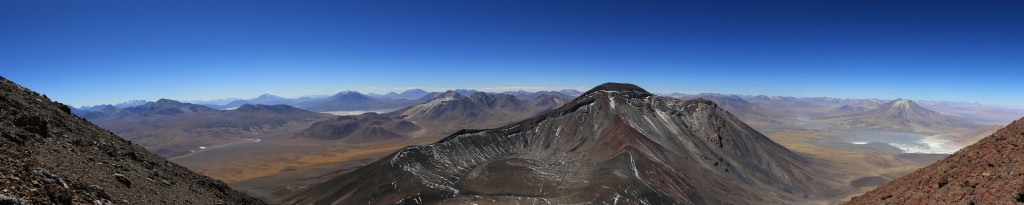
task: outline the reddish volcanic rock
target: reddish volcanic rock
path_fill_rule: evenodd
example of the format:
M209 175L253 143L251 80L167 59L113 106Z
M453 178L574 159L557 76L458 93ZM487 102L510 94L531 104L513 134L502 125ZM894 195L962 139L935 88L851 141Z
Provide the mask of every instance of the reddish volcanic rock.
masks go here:
M967 147L940 161L877 188L861 196L856 197L846 204L1015 204L1024 203L1024 147L1024 118L1014 122L992 135L981 140L975 144Z
M121 138L71 113L71 108L0 77L0 205L41 204L266 204L258 200L230 188L223 182L196 173L149 152L142 147Z

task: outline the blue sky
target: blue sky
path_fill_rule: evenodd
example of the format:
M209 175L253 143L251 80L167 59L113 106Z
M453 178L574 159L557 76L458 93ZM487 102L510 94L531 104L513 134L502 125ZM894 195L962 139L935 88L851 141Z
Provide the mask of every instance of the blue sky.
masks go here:
M897 98L979 102L991 104L1024 106L1024 1L874 1L870 0L814 1L558 1L412 1L398 0L346 1L80 1L8 0L0 2L0 75L63 102L78 106L140 99L153 100L161 98L192 100L255 96L265 92L290 97L343 91L384 92L412 87L505 89L509 87L550 88L589 88L605 81L630 82L661 93L673 91L862 98Z

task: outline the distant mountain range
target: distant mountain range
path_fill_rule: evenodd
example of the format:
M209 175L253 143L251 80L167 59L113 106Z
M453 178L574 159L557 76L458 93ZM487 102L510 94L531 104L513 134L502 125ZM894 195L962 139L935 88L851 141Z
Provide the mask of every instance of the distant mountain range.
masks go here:
M467 96L455 91L448 91L443 93L426 95L434 97L423 103L383 114L369 113L356 116L343 116L314 124L302 132L302 136L320 139L343 139L354 142L367 142L376 139L390 139L429 136L440 134L449 134L461 129L475 129L495 127L532 117L563 105L570 99L561 95L557 96L545 94L537 95L532 99L519 99L512 95L477 92Z
M331 111L346 111L369 110L391 110L398 109L421 103L417 100L397 99L388 99L374 98L355 91L346 91L324 98L314 99L304 102L296 103L296 106L308 110L324 112Z
M264 94L254 98L247 99L229 98L206 101L189 101L194 104L198 104L217 109L233 109L245 104L254 104L275 105L280 104L289 105L305 109L324 112L335 111L380 110L393 110L428 101L438 94L425 91L421 89L412 89L399 93L392 92L385 94L364 94L352 91L345 91L329 96L311 96L295 98L286 98L269 94ZM543 94L555 95L571 97L572 93L578 93L578 91L566 89L558 92L550 91L531 92L523 91L514 91L504 92L508 94L514 94L521 99L531 99ZM111 106L120 109L137 106L148 102L143 100L132 100ZM109 105L95 105L93 106L83 106L75 109L83 111L93 111L104 109ZM457 89L453 91L466 95L471 95L480 91L469 89Z
M493 129L460 131L430 145L406 147L369 165L300 190L286 199L283 204L468 204L482 202L494 204L764 204L784 204L807 197L829 197L838 192L842 184L829 178L819 163L790 151L752 129L711 101L703 100L680 100L655 96L634 85L609 83L596 87L565 105L537 117ZM515 108L520 105L508 100L492 101L483 99L510 99L506 97L462 96L447 92L425 106L444 111L486 104ZM449 116L434 114L431 109L409 109L410 113L444 119ZM471 114L462 112L458 116L466 116Z
M180 102L172 100L162 99L155 102L149 102L142 105L120 109L109 106L104 109L79 113L78 115L129 140L144 146L163 156L171 157L186 154L200 147L246 139L258 134L277 131L292 123L308 123L328 119L331 115L308 111L286 105L260 105L246 104L232 110L220 110L201 105Z
M410 100L422 98L422 97L427 95L429 92L419 89L410 89L412 90L407 90L401 93L390 92L386 94L382 95L378 94L367 94L368 96L376 98L393 99L403 99Z
M967 122L957 117L945 115L922 107L913 101L902 99L896 99L872 109L864 107L853 107L849 106L839 108L833 116L819 118L828 121L832 123L854 128L879 129L898 131L929 133L934 133L947 132L959 128L974 128L979 127L979 125Z
M299 136L328 140L343 140L354 143L362 143L406 138L411 137L413 133L424 129L424 128L410 121L404 120L400 116L390 115L384 115L371 112L358 115L343 116L335 117L331 119L315 123L302 131Z
M771 120L782 115L781 113L768 109L756 104L749 102L742 98L736 95L713 94L709 93L702 93L704 94L692 95L676 95L675 97L680 99L687 100L696 99L700 98L712 101L730 113L742 119L749 120Z
M144 104L148 102L149 101L141 100L132 100L112 105L101 105L89 106L85 106L78 108L79 110L92 111L103 109L107 109L107 107L112 107L122 109L120 108L125 108L132 107Z
M311 138L335 140L340 139L355 143L375 142L384 140L453 133L459 129L493 127L528 118L562 105L572 98L561 93L549 92L519 93L531 99L519 99L511 95L479 92L466 96L454 91L443 93L424 93L413 90L405 93L407 97L420 97L412 100L375 98L353 91L341 92L332 96L315 99L291 99L267 94L245 100L237 100L217 108L165 99L129 107L120 108L112 105L94 106L87 110L73 109L74 113L146 147L161 155L171 157L190 153L199 147L219 144L252 137L262 133L283 132L288 124L309 124L294 131L297 135ZM394 110L405 108L391 113L371 113L355 116L336 117L306 110L321 111L354 110ZM287 126L287 130L295 130L294 126ZM287 104L304 107L304 110ZM458 98L451 101L445 98ZM132 101L136 104L142 101Z
M331 97L337 97L344 92L329 96L310 96L295 98L285 98L268 94L249 99L228 98L208 101L189 101L195 104L200 104L219 109L231 109L246 104L284 104L315 111L327 112L332 111L354 111L370 108L374 110L394 110L428 101L441 92L428 92L421 89L411 89L398 93L392 92L385 94L362 94L366 98L380 100L364 103L354 103L346 106L347 102L359 101L359 99L336 98L335 100L316 100ZM742 99L774 114L779 114L823 116L823 114L836 114L836 110L844 106L850 106L842 110L860 110L864 108L872 109L889 101L877 99L854 99L823 97L797 97L754 95L734 95L711 93L703 93L694 95L674 93L665 96L691 99L695 96L713 98L709 96L734 96ZM963 118L973 123L991 125L1007 123L1024 114L1024 109L1011 108L973 103L937 101L917 101L922 107L945 114ZM558 91L541 91L537 92L519 91L508 91L502 93L515 96L519 99L531 99L543 94L554 95L561 97L574 97L579 95L583 92L570 89L566 89ZM132 107L146 102L141 100L134 100L111 106L118 108ZM105 109L105 105L79 107L75 109L86 111ZM463 95L471 95L479 91L468 89L456 89L455 91ZM747 113L736 111L734 113L742 118L762 115L755 113ZM362 98L357 95L353 98Z
M8 205L43 204L266 204L254 198L234 190L222 181L198 174L152 153L70 113L71 108L0 77L0 130L0 166L3 190L0 194L0 204Z

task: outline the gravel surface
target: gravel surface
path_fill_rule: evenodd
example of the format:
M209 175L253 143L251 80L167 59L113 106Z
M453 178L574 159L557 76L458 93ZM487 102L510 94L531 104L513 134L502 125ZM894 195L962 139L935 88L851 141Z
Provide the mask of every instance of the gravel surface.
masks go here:
M140 146L131 143L70 113L70 107L52 101L46 97L0 77L0 158L0 204L265 204L256 199L231 189L225 183L196 173L149 152Z
M985 138L974 144L963 149L940 161L883 185L861 196L856 197L846 204L1020 204L1024 203L1024 154L1024 118L1014 122L990 136Z

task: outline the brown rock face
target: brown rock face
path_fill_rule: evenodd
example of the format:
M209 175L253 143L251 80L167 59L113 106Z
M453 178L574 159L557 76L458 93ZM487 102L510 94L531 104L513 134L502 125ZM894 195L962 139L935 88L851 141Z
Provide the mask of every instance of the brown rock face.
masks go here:
M50 101L46 96L40 95L0 77L0 159L0 204L248 204L263 204L263 202L231 189L225 183L192 172L181 166L172 163L135 145L72 114L68 106Z
M940 161L883 185L861 196L856 197L846 204L1017 204L1024 203L1024 146L1024 118L1014 122L990 136L983 139L978 142L959 151Z

